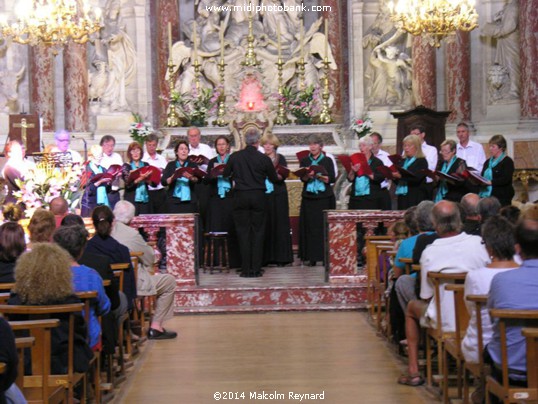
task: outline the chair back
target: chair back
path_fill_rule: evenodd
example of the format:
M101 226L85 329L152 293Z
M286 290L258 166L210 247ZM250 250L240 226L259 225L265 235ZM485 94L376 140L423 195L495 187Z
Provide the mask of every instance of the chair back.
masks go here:
M111 264L111 268L116 278L119 278L119 289L124 292L124 272L130 269L131 267L131 263L114 263L116 264Z

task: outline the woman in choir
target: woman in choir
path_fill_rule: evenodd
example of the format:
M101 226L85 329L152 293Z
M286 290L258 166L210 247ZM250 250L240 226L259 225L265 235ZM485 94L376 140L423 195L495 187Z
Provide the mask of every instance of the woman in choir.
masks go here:
M324 244L323 211L329 209L335 209L336 202L333 190L331 184L335 182L334 166L332 160L328 158L322 153L323 143L322 138L314 134L309 136L309 147L310 153L308 157L303 158L300 162L300 167L322 166L326 174L317 173L312 170L308 170L306 174L300 178L303 183L302 199L300 211L299 228L299 258L303 261L307 261L310 266L315 266L317 262L324 260Z
M280 141L275 135L268 133L262 137L260 143L263 148L265 153L271 160L277 171L278 177L282 179L279 182L273 183L266 179L266 226L264 246L264 253L263 266L274 264L278 266L285 266L293 262L293 256L292 243L290 231L289 211L288 194L285 179L279 172L278 167L287 167L287 163L285 157L277 152L277 149L280 145Z
M442 158L438 163L436 170L445 174L451 175L456 174L462 174L467 168L466 161L456 156L456 149L457 145L454 140L445 140L441 145L440 154ZM459 203L464 195L469 192L468 188L466 186L466 181L459 181L461 182L446 180L436 175L437 189L434 202L437 202L443 199Z
M233 192L231 180L220 175L211 175L212 171L220 166L224 166L227 163L230 156L230 141L228 137L221 135L215 139L214 144L217 156L211 159L208 164L208 174L204 181L210 186L208 209L206 228L206 232L227 232L229 262L230 268L237 268L241 265L237 238L232 214L233 208Z
M198 181L198 177L186 172L179 178L172 178L177 169L185 167L191 167L196 168L197 164L188 161L189 146L186 141L180 140L175 146L174 151L176 156L176 160L169 162L163 171L161 182L163 186L168 186L167 193L167 213L196 213L198 209L196 193L194 191L194 186Z
M35 167L34 163L25 158L25 147L17 141L13 140L6 144L4 151L5 154L8 159L2 170L2 177L6 180L7 194L4 203L17 203L17 199L12 193L20 190L17 180L23 181L30 170Z
M506 206L510 205L515 193L512 183L512 179L514 170L514 161L506 154L507 144L506 139L501 135L494 135L489 141L489 146L490 158L484 164L481 175L490 181L492 185L481 187L479 194L482 197L494 196L499 200L502 206Z
M102 149L100 145L92 145L89 152L90 159L86 167L85 176L86 174L86 186L81 201L81 216L85 217L89 217L93 209L97 206L104 205L109 206L109 203L107 194L110 190L110 179L103 178L97 181L91 181L96 175L105 173L106 171L100 164L103 154Z
M137 142L133 142L128 146L127 155L130 161L128 163L124 163L122 169L122 176L125 186L123 198L132 203L135 207L135 215L144 214L150 214L148 185L145 180L151 175L150 171L140 176L134 180L129 181L130 174L136 170L149 165L148 163L142 161L143 151L141 145Z
M376 168L384 165L382 161L374 156L372 152L373 144L373 139L369 136L364 136L359 141L359 146L360 152L364 154L371 170L373 174L368 175L362 174L360 163L354 164L347 176L348 181L352 183L348 209L354 209L358 210L365 209L385 209L386 205L385 201L390 198L387 189L382 189L381 184L384 180L384 176Z
M405 210L412 206L416 206L422 201L428 199L428 195L425 178L428 167L427 161L422 151L421 140L418 135L408 135L403 139L404 158L399 166L409 172L412 175L402 175L399 171L393 174L397 185L395 193L398 197L398 210Z

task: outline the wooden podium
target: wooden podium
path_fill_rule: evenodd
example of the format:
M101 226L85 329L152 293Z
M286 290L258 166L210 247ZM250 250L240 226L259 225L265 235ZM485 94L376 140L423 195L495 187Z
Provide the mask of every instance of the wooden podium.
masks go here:
M446 121L451 112L449 111L436 111L425 107L421 105L414 109L402 112L391 112L394 118L398 119L397 130L397 153L401 154L403 149L402 140L409 134L411 126L416 125L422 125L425 129L426 136L425 140L429 145L433 145L439 150L442 142L446 139L445 128Z
M25 146L27 155L38 152L40 152L41 136L41 128L39 115L21 114L9 115L9 128L8 141L15 140Z

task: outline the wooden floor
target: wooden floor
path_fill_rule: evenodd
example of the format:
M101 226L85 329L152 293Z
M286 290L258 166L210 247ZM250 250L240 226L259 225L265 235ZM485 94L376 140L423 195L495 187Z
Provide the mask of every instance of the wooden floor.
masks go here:
M215 403L214 393L221 392L245 393L245 399L232 401L251 403L259 401L250 398L251 393L283 394L286 399L265 402L300 402L287 399L289 393L324 394L324 400L305 401L341 404L352 403L439 403L422 387L416 388L398 385L395 380L404 369L404 364L375 333L363 312L304 312L292 313L205 315L179 315L166 324L169 328L179 331L179 338L169 341L149 341L114 403Z

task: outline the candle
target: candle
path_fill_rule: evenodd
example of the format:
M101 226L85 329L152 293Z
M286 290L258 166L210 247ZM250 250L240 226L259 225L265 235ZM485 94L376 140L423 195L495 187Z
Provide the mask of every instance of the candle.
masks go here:
M278 55L278 59L281 59L281 37L280 26L277 22L277 45Z
M328 18L325 18L325 53L325 57L328 58L329 41L328 32Z
M168 41L169 53L169 57L171 57L172 51L172 29L171 22L168 22Z
M220 28L220 52L221 60L225 59L224 58L224 34L225 28L224 21L221 21Z
M304 50L303 46L304 40L304 22L305 21L301 20L300 31L300 58L303 59L304 55Z
M195 20L193 20L193 32L192 36L194 51L194 60L197 60L197 25Z

